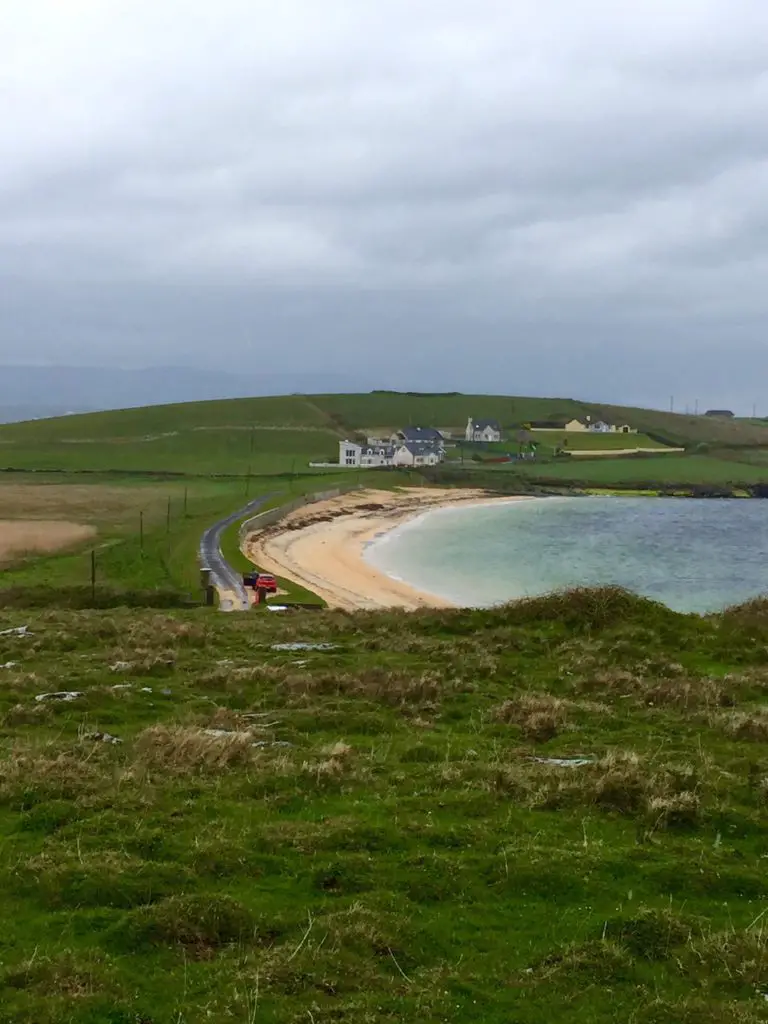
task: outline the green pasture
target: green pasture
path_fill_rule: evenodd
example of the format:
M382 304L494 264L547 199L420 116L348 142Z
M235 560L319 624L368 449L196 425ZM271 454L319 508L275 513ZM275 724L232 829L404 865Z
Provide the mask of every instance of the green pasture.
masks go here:
M562 459L539 466L535 463L514 463L514 472L526 478L541 476L551 480L588 482L596 485L638 481L646 483L673 484L717 484L732 485L741 483L750 484L768 482L768 472L762 467L708 456L673 454L636 457Z
M282 616L110 610L102 612L5 611L2 627L28 626L28 636L0 636L0 806L0 1024L299 1024L303 1022L482 1024L757 1024L765 1020L768 962L765 812L768 789L768 726L765 711L768 628L764 601L707 619L677 614L610 589L545 598L493 610L348 615L321 611ZM300 651L275 647L295 643L329 645ZM35 698L55 691L75 694L70 700Z

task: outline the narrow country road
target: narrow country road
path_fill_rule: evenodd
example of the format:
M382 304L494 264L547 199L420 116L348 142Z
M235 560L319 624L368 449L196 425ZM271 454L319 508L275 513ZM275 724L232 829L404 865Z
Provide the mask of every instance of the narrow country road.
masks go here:
M221 594L220 608L222 611L249 610L249 602L242 580L242 574L234 570L227 562L221 553L221 541L224 531L231 525L241 519L257 513L269 496L261 496L248 503L247 505L209 527L202 536L199 554L201 567L211 569L211 582ZM233 597L225 596L228 591Z

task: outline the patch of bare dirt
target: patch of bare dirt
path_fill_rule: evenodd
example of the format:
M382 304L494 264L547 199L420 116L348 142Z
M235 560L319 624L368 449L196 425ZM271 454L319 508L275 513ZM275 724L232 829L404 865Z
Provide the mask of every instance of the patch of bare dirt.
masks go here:
M38 520L34 521L14 520L0 520L0 565L7 564L13 560L28 554L48 553L82 543L96 535L95 528L71 522Z

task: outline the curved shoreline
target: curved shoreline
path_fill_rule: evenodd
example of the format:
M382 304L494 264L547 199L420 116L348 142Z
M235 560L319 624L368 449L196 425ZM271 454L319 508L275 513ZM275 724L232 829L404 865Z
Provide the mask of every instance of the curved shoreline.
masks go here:
M412 488L398 491L362 491L307 506L290 514L278 524L246 538L244 549L247 556L261 568L293 581L317 593L330 607L348 610L399 608L410 610L426 607L456 607L452 602L439 596L421 591L375 567L363 557L366 548L397 527L418 518L426 512L443 508L527 500L524 496L496 497L484 491L460 491L449 489Z

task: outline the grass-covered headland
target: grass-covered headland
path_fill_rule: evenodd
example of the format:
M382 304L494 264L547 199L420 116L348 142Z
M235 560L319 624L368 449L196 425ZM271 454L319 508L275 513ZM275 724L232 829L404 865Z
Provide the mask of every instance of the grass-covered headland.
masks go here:
M204 611L7 611L0 630L27 625L28 635L0 635L0 814L3 930L0 934L0 1022L6 1024L196 1024L207 1022L562 1022L629 1021L645 1024L758 1022L768 1013L768 711L768 604L759 601L713 618L686 617L619 591L603 590L537 599L494 610L348 616L329 612L227 617ZM331 646L291 650L296 642Z

